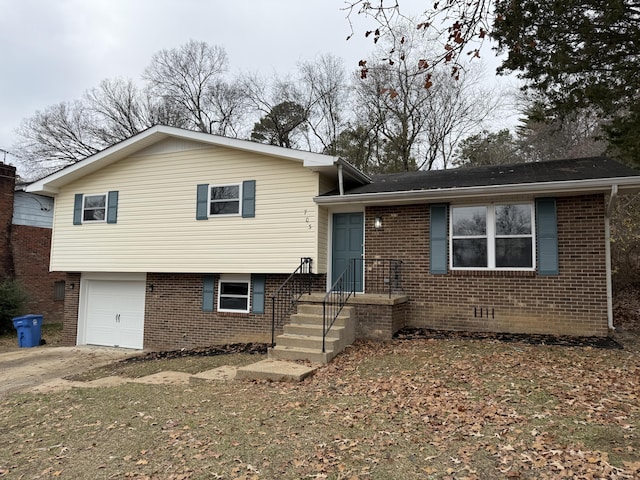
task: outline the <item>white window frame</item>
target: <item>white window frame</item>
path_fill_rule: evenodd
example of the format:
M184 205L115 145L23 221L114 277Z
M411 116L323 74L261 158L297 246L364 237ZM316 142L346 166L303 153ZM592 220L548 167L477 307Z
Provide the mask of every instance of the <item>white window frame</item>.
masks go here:
M242 200L243 196L242 187L242 182L238 183L209 185L208 193L208 197L207 210L208 217L221 217L242 216ZM238 213L218 214L211 213L211 207L212 203L220 203L234 201L236 199L212 200L212 190L215 188L223 188L225 187L238 187Z
M217 309L219 312L242 313L250 313L251 309L251 279L250 275L221 275L218 282L217 301ZM247 284L247 295L222 295L222 283L243 283ZM230 309L221 308L221 297L232 298L246 298L247 302L247 306L246 310Z
M82 203L82 215L81 217L82 223L104 223L107 221L108 207L108 193L97 193L93 194L83 194ZM87 210L85 206L85 201L87 197L98 197L100 196L104 197L104 219L99 219L85 220L85 211ZM89 209L92 210L97 210L95 209Z
M451 205L449 217L449 266L451 270L470 271L535 271L537 254L536 247L536 213L534 203L529 201L507 201L503 202L498 202L470 204ZM456 236L455 239L466 238L487 238L487 267L458 267L454 266L453 244L454 237L453 232L453 209L463 207L486 207L487 211L486 228L486 235L468 236ZM496 238L528 238L531 237L532 249L532 263L531 267L496 267L495 248ZM504 206L507 205L526 205L530 207L531 215L531 233L524 235L497 235L495 223L495 210L496 206Z

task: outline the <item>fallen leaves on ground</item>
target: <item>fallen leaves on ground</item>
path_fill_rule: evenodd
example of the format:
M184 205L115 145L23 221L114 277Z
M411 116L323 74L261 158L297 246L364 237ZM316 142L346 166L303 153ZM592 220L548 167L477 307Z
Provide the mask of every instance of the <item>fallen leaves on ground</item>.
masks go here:
M110 388L72 391L60 394L12 396L0 402L0 478L80 478L192 479L201 478L248 479L286 478L349 479L501 479L631 479L640 477L640 360L636 351L499 342L495 339L445 338L397 340L387 343L358 343L299 385L261 382L222 382L184 387L129 384Z

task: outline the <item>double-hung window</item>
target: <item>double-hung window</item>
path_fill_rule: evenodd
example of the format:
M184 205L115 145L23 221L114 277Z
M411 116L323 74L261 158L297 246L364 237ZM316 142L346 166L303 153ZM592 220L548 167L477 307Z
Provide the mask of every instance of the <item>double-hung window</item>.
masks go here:
M229 277L224 275L219 279L218 300L218 311L225 312L233 312L248 313L250 310L250 278L247 276Z
M101 194L99 195L84 195L82 207L82 222L102 222L106 221L106 204L107 194Z
M235 185L210 186L209 215L239 215L241 211L240 206L242 196L241 195L241 184L233 184Z
M534 268L535 262L534 223L533 205L526 203L520 204L500 204L451 207L451 267L455 269L485 269L530 270Z

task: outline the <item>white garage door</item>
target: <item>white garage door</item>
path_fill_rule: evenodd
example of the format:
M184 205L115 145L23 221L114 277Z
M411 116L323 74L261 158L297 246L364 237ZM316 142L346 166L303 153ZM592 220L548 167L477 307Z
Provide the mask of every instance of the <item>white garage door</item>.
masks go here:
M93 345L114 346L139 349L143 348L145 289L145 283L138 281L106 280L93 280L86 280L85 287L85 343Z

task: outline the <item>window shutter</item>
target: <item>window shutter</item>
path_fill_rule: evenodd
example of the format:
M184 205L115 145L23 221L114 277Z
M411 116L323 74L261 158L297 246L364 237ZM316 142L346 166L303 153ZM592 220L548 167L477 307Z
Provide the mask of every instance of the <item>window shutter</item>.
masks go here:
M208 198L209 184L197 184L197 195L196 218L198 220L208 220Z
M243 181L242 194L243 197L242 202L242 216L245 218L250 218L255 217L255 180Z
M202 311L214 311L214 290L215 280L213 275L207 275L203 277L203 288Z
M118 191L108 191L107 206L107 223L111 223L113 224L117 223L118 196L119 196Z
M252 309L253 313L258 314L265 314L265 275L252 275L252 289L253 290Z
M447 257L447 215L448 206L445 204L430 205L430 274L445 274L448 272Z
M73 224L78 225L82 224L83 197L83 194L75 194L74 207Z
M538 275L559 275L558 244L556 202L555 198L540 198L536 200L537 235L538 251Z

